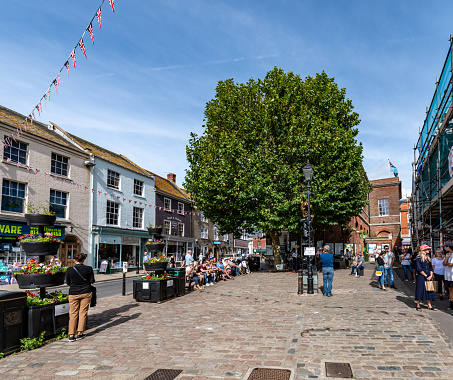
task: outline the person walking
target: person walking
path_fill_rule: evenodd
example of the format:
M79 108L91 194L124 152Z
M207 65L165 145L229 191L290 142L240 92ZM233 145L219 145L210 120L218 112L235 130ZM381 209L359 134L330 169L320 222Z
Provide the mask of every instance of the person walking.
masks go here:
M388 281L390 283L390 287L394 289L396 289L395 285L394 284L394 277L393 268L395 257L394 252L390 251L389 246L385 246L384 251L385 251L384 262L384 270L385 268L384 277L384 281L385 285L388 285Z
M84 332L86 327L87 315L92 296L92 288L91 284L95 282L93 268L83 264L87 256L86 254L78 252L73 257L75 264L73 267L69 267L66 272L66 283L69 287L69 305L70 309L69 314L69 321L68 332L69 336L68 340L71 342L85 338ZM75 335L77 331L77 336Z
M323 295L330 297L332 296L332 285L334 273L333 262L333 254L330 253L330 246L326 245L323 248L323 252L320 257L322 263L323 285Z
M412 281L415 279L413 275L413 272L411 264L411 254L408 252L404 252L400 257L400 261L403 268L404 275L405 279L405 281L408 281L408 273L411 275Z
M376 270L381 273L380 274L378 281L379 288L385 291L386 290L384 282L384 258L385 252L381 251L377 251L378 257L377 255L376 261L377 265L377 269Z
M426 281L433 281L434 275L432 268L430 258L428 254L431 248L428 245L424 244L420 246L420 251L417 257L416 262L417 279L416 286L416 290L415 299L417 303L416 310L421 311L420 301L426 301L428 305L429 310L437 311L437 309L433 307L431 301L435 301L435 296L434 291L426 291Z
M447 241L444 245L446 252L445 258L443 263L444 267L444 280L446 287L448 287L449 294L450 306L447 310L453 310L453 242Z
M432 266L434 273L434 279L438 284L438 291L436 291L440 294L439 299L443 301L443 294L442 287L444 280L444 276L445 268L443 264L444 261L443 250L442 248L438 248L437 250L436 248L436 255L431 261Z

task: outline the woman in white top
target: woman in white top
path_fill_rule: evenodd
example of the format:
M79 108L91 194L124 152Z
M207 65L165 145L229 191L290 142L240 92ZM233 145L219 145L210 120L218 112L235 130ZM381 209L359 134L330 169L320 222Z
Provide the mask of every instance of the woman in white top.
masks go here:
M408 281L408 277L407 274L408 270L412 278L412 281L414 281L413 272L411 264L411 255L409 252L405 252L400 256L400 260L403 268L404 273L405 281Z
M444 282L446 287L448 287L449 291L450 306L447 310L453 310L453 254L452 256L453 248L453 244L450 240L443 245L446 251L445 258L443 264L445 268L444 275Z
M442 284L444 280L444 274L445 268L443 264L444 261L443 252L442 248L438 248L436 251L436 255L431 261L434 273L434 281L438 281L438 292L440 295L440 300L443 300L442 285Z

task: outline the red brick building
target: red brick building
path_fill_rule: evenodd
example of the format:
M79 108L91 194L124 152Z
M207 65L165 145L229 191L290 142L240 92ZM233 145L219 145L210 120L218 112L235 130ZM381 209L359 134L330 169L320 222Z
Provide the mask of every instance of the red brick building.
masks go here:
M395 247L401 247L401 229L400 206L400 200L402 196L401 183L397 177L374 180L370 181L372 187L372 191L369 195L370 223L370 233L366 240L368 250L372 252L376 249L381 249L383 245L389 245L392 251Z

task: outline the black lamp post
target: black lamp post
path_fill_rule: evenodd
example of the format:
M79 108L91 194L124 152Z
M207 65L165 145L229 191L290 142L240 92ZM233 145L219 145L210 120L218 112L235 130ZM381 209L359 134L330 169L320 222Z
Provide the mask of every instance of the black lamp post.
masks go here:
M308 210L307 216L308 232L308 247L312 247L312 224L310 210L310 195L312 194L310 190L314 171L313 167L308 162L303 169L302 168L307 184L307 193L306 191L307 196ZM310 255L308 259L309 264L308 273L307 294L314 294L313 277L313 269L311 257Z

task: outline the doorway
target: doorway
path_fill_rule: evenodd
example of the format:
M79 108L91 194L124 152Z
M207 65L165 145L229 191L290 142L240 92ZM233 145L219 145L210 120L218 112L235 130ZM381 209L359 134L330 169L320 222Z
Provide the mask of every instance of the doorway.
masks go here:
M61 259L63 266L72 267L74 264L74 254L78 252L79 251L80 243L77 237L69 235L70 236L66 236L63 242L61 249Z

